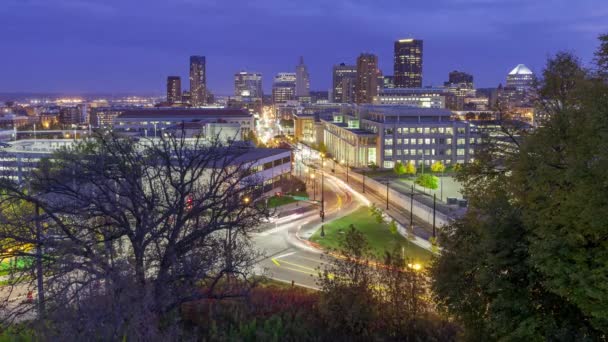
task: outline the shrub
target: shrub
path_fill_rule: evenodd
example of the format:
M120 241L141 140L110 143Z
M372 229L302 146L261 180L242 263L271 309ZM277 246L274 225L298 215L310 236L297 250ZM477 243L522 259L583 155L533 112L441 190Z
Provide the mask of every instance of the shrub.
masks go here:
M439 187L438 182L438 178L435 176L428 174L422 174L417 177L415 183L423 187L425 187L431 189L436 189Z

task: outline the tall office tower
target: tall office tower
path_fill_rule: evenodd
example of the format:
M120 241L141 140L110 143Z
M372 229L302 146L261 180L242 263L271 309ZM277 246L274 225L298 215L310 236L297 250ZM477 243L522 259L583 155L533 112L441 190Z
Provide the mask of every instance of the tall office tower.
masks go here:
M235 80L234 87L235 91L234 95L238 97L245 97L255 99L259 99L263 98L262 79L262 74L255 72L248 72L242 71L235 74Z
M457 84L470 85L471 88L473 88L473 76L465 72L455 70L449 73L449 80L443 84Z
M293 100L295 96L296 86L296 73L280 73L276 75L273 82L272 95L273 103L284 103L290 100Z
M377 96L378 88L378 60L376 55L370 54L361 54L357 60L357 76L355 84L355 101L357 104L368 103L373 103L374 97Z
M333 68L332 97L332 103L350 103L354 102L354 88L357 72L356 66L352 65L346 65L344 62L339 65L335 65Z
M170 103L175 103L182 102L181 83L181 78L178 76L168 76L167 81L167 102Z
M190 59L190 75L189 73L190 83L191 105L194 107L204 106L207 102L206 75L206 60L204 56L191 56Z
M394 47L394 82L396 88L422 88L422 69L423 47L423 41L416 39L402 39L395 42Z
M474 98L476 95L473 82L473 76L467 73L459 71L453 71L449 73L449 80L443 83L445 91L452 94L452 96L446 98L446 107L452 110L464 110L466 98Z
M296 97L306 97L310 95L310 83L309 74L306 66L304 63L303 57L300 57L299 63L296 67Z
M533 72L529 68L522 64L518 64L507 76L507 81L506 86L515 88L518 91L524 93L530 90L533 84L534 76Z

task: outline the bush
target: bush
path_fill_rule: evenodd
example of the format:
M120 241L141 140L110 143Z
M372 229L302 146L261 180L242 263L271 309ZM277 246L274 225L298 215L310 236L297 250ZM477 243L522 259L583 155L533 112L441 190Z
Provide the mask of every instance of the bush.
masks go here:
M438 178L435 176L428 174L422 174L417 177L415 183L423 187L431 189L436 189L439 187L438 182Z

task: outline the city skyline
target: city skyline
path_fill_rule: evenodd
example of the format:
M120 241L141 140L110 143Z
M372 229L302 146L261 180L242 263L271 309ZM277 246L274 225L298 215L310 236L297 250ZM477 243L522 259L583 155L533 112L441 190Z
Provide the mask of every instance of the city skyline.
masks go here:
M187 60L190 55L207 56L208 87L214 94L232 93L234 73L240 70L256 70L264 75L264 91L269 93L273 74L294 70L293 63L300 55L305 57L313 85L312 90L326 90L331 87L332 67L342 61L352 65L361 52L377 54L380 68L385 76L392 73L393 41L413 37L425 41L424 86L442 84L451 70L462 70L475 76L477 87L493 87L505 82L504 76L515 66L523 63L535 72L539 72L547 55L566 48L578 53L586 64L591 61L594 41L599 33L606 29L606 12L598 11L600 0L580 1L575 6L566 1L544 1L540 3L476 1L445 2L439 12L433 4L388 2L380 4L349 1L305 5L299 2L289 4L265 0L255 4L240 2L229 5L213 2L197 3L186 1L172 3L173 12L166 11L170 5L162 1L150 1L145 16L132 16L138 8L131 2L107 1L102 3L81 0L69 1L21 2L9 0L0 11L0 16L6 28L0 34L6 48L1 68L0 92L145 92L162 93L167 76L174 75L187 79ZM191 32L222 32L200 37ZM407 22L400 14L408 9ZM279 33L272 30L278 25L284 28ZM76 16L76 20L62 20L68 16ZM223 44L232 40L237 44Z

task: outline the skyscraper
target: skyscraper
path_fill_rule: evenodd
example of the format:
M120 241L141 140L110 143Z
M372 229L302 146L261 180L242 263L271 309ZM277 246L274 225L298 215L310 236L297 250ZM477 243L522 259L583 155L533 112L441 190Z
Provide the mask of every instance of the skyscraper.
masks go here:
M280 73L276 75L273 82L272 95L273 103L284 103L289 100L293 100L295 96L296 84L296 73Z
M448 81L444 82L444 89L453 95L446 98L446 103L448 109L455 110L463 110L465 105L465 98L474 98L476 95L473 82L473 76L467 73L455 70L449 73L449 77Z
M206 60L204 56L190 56L190 72L189 74L190 82L191 106L195 107L206 105L207 101L206 76Z
M361 54L357 60L357 74L355 86L355 102L359 104L364 103L373 103L374 97L377 96L378 88L378 60L376 55L370 54Z
M168 76L167 81L167 102L173 104L171 103L175 103L182 102L181 83L181 78L178 76Z
M248 72L242 71L235 74L235 91L234 95L238 97L247 97L255 99L259 99L263 98L262 79L262 74L255 72Z
M309 74L306 66L304 63L303 57L300 57L299 63L296 67L296 97L306 97L310 95L310 83Z
M357 72L357 67L353 65L346 65L344 62L339 65L335 65L333 68L332 97L332 102L337 103L350 103L354 102L354 88Z
M453 84L470 84L472 89L473 87L473 76L465 72L455 70L449 73L449 80L443 84L446 84L444 85Z
M416 39L402 39L395 42L394 47L394 82L396 88L418 88L422 87L422 68L423 46L423 41Z
M534 74L529 68L522 64L518 64L507 76L507 81L506 86L516 88L520 92L524 93L528 91L532 86L534 78Z

